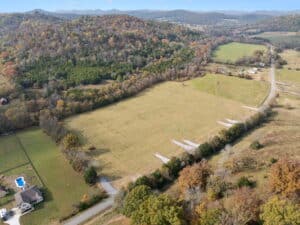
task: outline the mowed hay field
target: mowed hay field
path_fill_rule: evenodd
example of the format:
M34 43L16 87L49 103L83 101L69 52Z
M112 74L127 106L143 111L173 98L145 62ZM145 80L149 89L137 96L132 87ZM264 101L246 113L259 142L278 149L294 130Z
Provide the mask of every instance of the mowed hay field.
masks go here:
M230 99L230 96L224 97L212 94L205 90L201 91L198 89L202 80L206 86L204 78L200 78L183 83L177 82L166 82L149 89L134 97L104 108L70 118L65 121L67 126L81 135L86 149L93 146L97 149L90 153L94 158L101 169L100 173L115 178L117 185L127 182L144 173L147 173L159 167L163 163L153 155L157 152L167 157L170 157L185 152L170 142L172 139L181 140L186 139L201 143L225 127L217 124L217 120L222 120L226 118L237 119L242 119L253 113L243 108L244 104L252 103L253 93L249 90L253 81L246 81L230 77L226 77L226 79L235 80L230 87L230 82L225 84L228 91L232 91L236 90L236 95L244 95L244 101L240 102ZM244 88L236 88L236 85L240 85ZM260 82L256 82L257 86L261 86ZM221 81L219 87L223 89ZM262 88L262 92L265 92L265 88ZM261 100L256 102L257 105Z
M75 172L60 150L52 140L39 129L30 129L11 135L0 138L0 154L1 158L0 171L7 170L4 174L7 177L15 178L19 176L24 176L29 185L37 185L45 189L45 202L38 205L34 211L21 217L21 225L30 225L51 224L57 222L63 216L70 214L73 210L74 204L79 202L84 194L91 196L100 190L92 188L85 184L83 176ZM23 166L24 162L28 164Z
M251 56L258 50L262 50L267 51L267 47L263 45L251 44L240 43L236 42L232 42L221 46L217 48L213 54L213 57L214 61L219 62L228 63L226 62L234 63L239 59L246 56Z
M283 67L287 68L294 69L299 69L300 71L300 53L299 51L291 50L286 50L280 54L282 58L288 62L288 64Z

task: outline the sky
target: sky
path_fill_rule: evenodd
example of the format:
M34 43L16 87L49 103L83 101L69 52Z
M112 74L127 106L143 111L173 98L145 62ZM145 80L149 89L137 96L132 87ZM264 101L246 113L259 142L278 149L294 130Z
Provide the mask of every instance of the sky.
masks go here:
M159 9L163 10L182 9L197 11L227 10L240 10L244 11L267 10L300 10L300 0L0 0L0 12L20 12L29 11L35 9L42 9L50 11L65 10L75 10L98 9L106 10L109 9L129 10L142 9Z

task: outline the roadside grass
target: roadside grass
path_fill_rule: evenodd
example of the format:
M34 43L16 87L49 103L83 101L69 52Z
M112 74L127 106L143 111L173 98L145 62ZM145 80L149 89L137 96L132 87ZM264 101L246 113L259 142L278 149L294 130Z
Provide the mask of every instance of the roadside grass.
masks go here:
M207 93L237 101L247 105L259 106L267 95L269 90L269 84L265 82L261 82L253 80L247 80L230 76L219 75L213 74L209 74L201 79L196 79L192 81L194 87L199 90Z
M116 186L121 186L143 174L148 173L161 166L162 162L153 156L157 152L167 157L171 157L185 152L170 142L173 138L180 141L187 139L200 143L214 135L224 127L217 124L217 120L222 120L226 118L241 120L253 113L243 108L244 102L239 102L229 99L232 95L227 98L197 90L194 85L204 78L198 78L198 79L182 83L176 82L166 82L149 89L134 97L98 110L72 117L66 120L65 124L80 135L84 144L86 149L93 145L97 150L90 151L90 155L95 159L102 174L106 175L112 178ZM235 91L235 95L242 95L246 98L252 99L254 94L246 89L252 88L252 83L260 86L260 84L240 79L234 79L235 85L239 85L243 88L233 89L234 85L228 85L233 79L229 77L224 77L224 80L229 79L228 84L223 87L223 92L227 88L229 92ZM265 97L262 93L261 98L256 100L257 104ZM241 99L234 96L233 99Z
M277 70L276 75L278 80L284 82L291 82L296 84L300 84L300 71L284 69L280 69L282 70Z
M17 135L27 152L34 166L42 179L42 181L45 185L46 195L46 201L43 203L37 206L36 210L22 217L21 218L22 224L27 225L49 224L54 221L56 221L61 217L68 215L73 211L73 205L79 202L84 194L90 195L97 192L97 190L86 185L81 175L76 173L65 158L56 145L51 139L39 129L31 129L17 133Z
M267 50L267 47L263 45L251 44L240 43L236 42L233 42L228 44L222 45L215 50L213 54L213 60L217 62L219 62L228 63L226 62L234 63L239 59L245 56L252 56L256 50Z
M300 53L299 51L291 50L286 50L280 54L283 59L286 60L288 64L283 67L287 68L296 69L300 69Z

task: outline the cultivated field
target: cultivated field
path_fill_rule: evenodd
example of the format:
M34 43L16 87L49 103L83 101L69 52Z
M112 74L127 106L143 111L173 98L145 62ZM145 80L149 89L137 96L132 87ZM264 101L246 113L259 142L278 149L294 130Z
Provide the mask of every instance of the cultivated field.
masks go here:
M277 70L277 74L276 75L279 81L291 83L289 82L292 82L296 84L300 85L300 71L284 69L280 69L282 70Z
M285 68L298 69L300 69L300 53L299 51L291 50L285 50L284 52L280 54L282 58L286 60L288 63L288 65L285 65Z
M220 46L214 53L213 57L214 61L219 62L227 63L228 62L233 63L237 61L239 59L245 56L252 56L256 50L267 50L266 46L262 45L248 44L233 42L231 43Z
M218 96L224 97L230 99L247 104L245 105L259 106L267 95L268 93L268 88L269 84L266 82L261 82L250 80L241 79L241 78L230 77L219 75L210 74L201 79L197 79L192 82L195 87L199 90L211 94ZM251 98L248 96L252 96Z
M277 46L282 46L290 48L294 48L299 46L300 44L300 34L295 32L266 32L256 35L252 36L266 39L270 41L273 44Z
M217 121L229 118L240 120L252 113L241 107L245 104L257 105L265 98L264 94L259 93L259 89L266 94L267 86L256 81L250 81L229 77L209 76L182 83L176 82L167 82L156 86L143 92L137 96L113 105L88 113L82 114L66 120L67 126L81 134L85 147L95 146L97 150L92 151L91 154L100 168L102 173L116 179L118 185L161 166L162 162L153 156L157 152L169 158L184 151L171 143L172 138L177 140L188 139L200 143L223 128ZM258 92L260 97L253 98ZM203 88L204 85L209 85L209 88Z
M58 221L60 217L65 216L72 212L74 204L79 202L84 194L94 194L96 191L85 184L81 175L77 174L68 163L54 142L39 129L30 129L13 135L0 138L0 171L6 170L3 174L7 179L12 181L19 176L24 176L26 181L32 185L37 185L46 189L46 201L38 206L35 211L22 217L21 216L22 225L32 225L49 224L54 221ZM27 153L28 157L24 154Z

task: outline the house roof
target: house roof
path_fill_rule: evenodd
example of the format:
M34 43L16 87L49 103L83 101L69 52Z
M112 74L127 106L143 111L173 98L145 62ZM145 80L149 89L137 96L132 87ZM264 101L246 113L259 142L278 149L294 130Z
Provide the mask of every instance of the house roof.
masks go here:
M27 203L31 203L40 200L42 198L42 194L40 190L36 187L38 186L33 186L29 188L15 194L15 199L18 205L22 204L23 202Z

